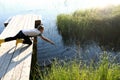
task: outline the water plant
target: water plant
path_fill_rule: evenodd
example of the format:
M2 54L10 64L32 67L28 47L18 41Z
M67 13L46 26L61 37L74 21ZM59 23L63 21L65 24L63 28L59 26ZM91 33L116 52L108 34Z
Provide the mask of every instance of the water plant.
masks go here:
M61 14L57 16L57 25L59 32L62 36L65 43L69 41L70 43L74 42L79 41L82 43L84 43L86 41L93 40L98 42L103 45L108 45L114 47L119 47L120 41L120 35L119 37L120 31L120 22L119 24L120 18L120 6L114 6L116 7L111 7L103 9L94 9L82 10L78 10L70 14Z
M61 62L56 60L52 65L50 69L47 68L43 73L39 73L39 74L43 74L36 80L120 80L120 64L118 63L114 63L109 61L109 58L106 52L105 51L102 55L101 53L101 56L98 62L96 63L94 63L91 59L90 64L85 64L84 61L80 60L80 62L78 59L72 60L68 62L62 61L62 64Z

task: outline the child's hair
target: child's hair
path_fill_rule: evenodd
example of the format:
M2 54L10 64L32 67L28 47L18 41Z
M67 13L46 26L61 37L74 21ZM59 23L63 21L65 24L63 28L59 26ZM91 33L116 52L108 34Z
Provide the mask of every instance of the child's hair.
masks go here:
M43 24L40 25L39 24L37 28L38 30L43 29L44 31L44 27L41 25Z

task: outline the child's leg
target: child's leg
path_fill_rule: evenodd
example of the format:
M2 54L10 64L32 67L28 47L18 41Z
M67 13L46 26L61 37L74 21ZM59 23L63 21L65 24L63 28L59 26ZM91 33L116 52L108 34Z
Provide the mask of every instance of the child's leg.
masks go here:
M21 39L23 35L21 33L21 31L17 33L18 34L12 37L9 37L5 38L5 42L12 41L12 40Z
M14 37L9 37L5 38L5 42L12 41L12 40L16 40L16 39L15 35Z
M27 44L31 45L32 43L32 42L28 36L24 37L24 39L23 43L26 44Z

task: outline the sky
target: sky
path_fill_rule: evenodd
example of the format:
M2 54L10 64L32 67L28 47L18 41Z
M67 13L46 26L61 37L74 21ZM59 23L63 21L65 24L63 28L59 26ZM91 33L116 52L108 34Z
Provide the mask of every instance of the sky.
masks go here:
M120 4L120 0L0 0L0 5L5 8L12 7L10 8L15 9L17 5L18 6L22 8L25 7L30 9L38 7L44 8L42 7L52 9L56 7L57 8L61 7L65 7L76 8L77 7L78 8L82 8L82 9L86 8L97 7L101 7L101 8L106 6L109 5L116 5Z
M0 0L0 16L3 15L11 14L15 12L16 11L18 13L22 13L26 11L31 11L36 10L37 12L38 8L40 10L46 10L50 12L54 11L59 12L68 12L68 13L75 10L81 9L96 8L103 8L110 5L120 5L120 0Z

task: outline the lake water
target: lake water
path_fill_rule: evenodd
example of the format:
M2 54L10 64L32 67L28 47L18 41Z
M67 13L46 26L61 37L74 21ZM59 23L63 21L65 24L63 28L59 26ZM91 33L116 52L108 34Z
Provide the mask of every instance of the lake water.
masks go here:
M80 47L76 45L68 46L66 46L63 44L62 37L58 32L56 24L56 18L58 14L63 13L70 13L76 10L86 8L88 7L84 6L90 3L86 2L86 3L80 5L81 2L82 4L82 0L78 0L75 2L74 0L68 1L70 0L51 0L53 1L46 0L42 1L42 0L7 0L0 0L0 33L4 30L4 26L3 24L4 22L8 17L20 14L32 14L41 15L42 17L42 22L45 27L45 30L43 35L54 41L56 45L56 47L50 44L45 42L38 38L38 48L37 46L38 52L38 62L40 65L49 64L51 63L51 59L52 60L55 58L57 58L61 60L68 59L70 59L76 56L80 56L82 60L83 59L87 61L89 61L91 59L97 59L102 52L101 48L96 44L94 42L87 45L83 48ZM119 63L120 61L119 56L120 58L120 52L117 52L118 58L117 56ZM116 57L116 52L112 52L112 55L113 53ZM88 0L84 0L86 1ZM40 2L37 2L38 1Z

